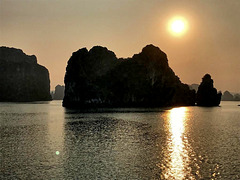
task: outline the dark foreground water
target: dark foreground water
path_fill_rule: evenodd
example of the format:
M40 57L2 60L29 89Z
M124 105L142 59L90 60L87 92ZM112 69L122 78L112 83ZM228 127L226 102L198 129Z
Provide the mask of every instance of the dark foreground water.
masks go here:
M61 100L44 103L26 104L0 103L0 179L178 179L240 179L240 108L236 102L223 102L220 107L209 108L195 107L186 107L174 108L166 110L156 109L116 109L111 112L102 111L97 113L84 113L77 111L61 108Z

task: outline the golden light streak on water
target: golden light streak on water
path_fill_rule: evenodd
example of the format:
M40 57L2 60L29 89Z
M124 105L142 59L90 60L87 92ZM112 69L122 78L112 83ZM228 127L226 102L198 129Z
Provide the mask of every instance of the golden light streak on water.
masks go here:
M48 111L48 131L47 135L49 144L49 149L51 152L50 156L54 156L54 160L56 160L56 162L53 161L53 163L61 163L58 161L62 159L56 157L62 155L64 143L64 109L61 108L61 109L57 106L55 105L59 102L55 101L53 101L51 102L52 106L49 107ZM55 156L56 155L58 156Z
M188 143L187 139L184 135L185 129L185 125L187 117L187 110L189 110L185 107L182 107L178 108L174 108L169 111L168 120L169 137L168 142L168 161L166 170L164 173L164 177L167 179L174 179L181 180L186 178L187 177L190 179L195 179L188 173L189 167L189 161L187 143Z

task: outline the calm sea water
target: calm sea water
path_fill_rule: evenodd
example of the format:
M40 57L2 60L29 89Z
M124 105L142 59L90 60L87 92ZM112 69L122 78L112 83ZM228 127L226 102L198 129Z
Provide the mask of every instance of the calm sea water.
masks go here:
M28 104L0 103L0 179L178 179L240 179L240 111L239 102L222 102L220 107L207 108L199 107L183 107L168 109L113 109L109 111L103 110L96 112L82 112L74 110L67 110L61 106L61 101L54 101L50 102L39 102Z

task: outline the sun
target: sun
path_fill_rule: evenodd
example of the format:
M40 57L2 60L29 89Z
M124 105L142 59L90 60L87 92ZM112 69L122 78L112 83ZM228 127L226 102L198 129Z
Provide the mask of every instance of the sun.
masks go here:
M187 28L187 21L182 17L176 17L172 19L169 23L169 29L171 33L175 36L180 36L184 34L186 32Z

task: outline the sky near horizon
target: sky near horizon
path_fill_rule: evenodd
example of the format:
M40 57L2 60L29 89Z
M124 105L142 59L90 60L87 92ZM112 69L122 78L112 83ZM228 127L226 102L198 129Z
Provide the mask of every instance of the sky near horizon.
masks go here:
M144 0L28 0L0 0L0 46L5 46L19 48L29 55L33 54L37 56L38 63L45 66L50 71L51 90L53 90L57 84L64 84L65 69L72 52L84 47L90 48L96 45L100 45L106 47L117 55L117 57L130 57L139 52L148 44L152 44L157 46L167 54L170 66L183 83L191 84L195 83L199 84L204 74L210 73L214 81L214 86L219 90L223 91L228 90L232 92L240 92L240 0ZM172 35L168 29L168 24L170 20L177 16L181 16L187 21L188 27L185 33L178 37Z

